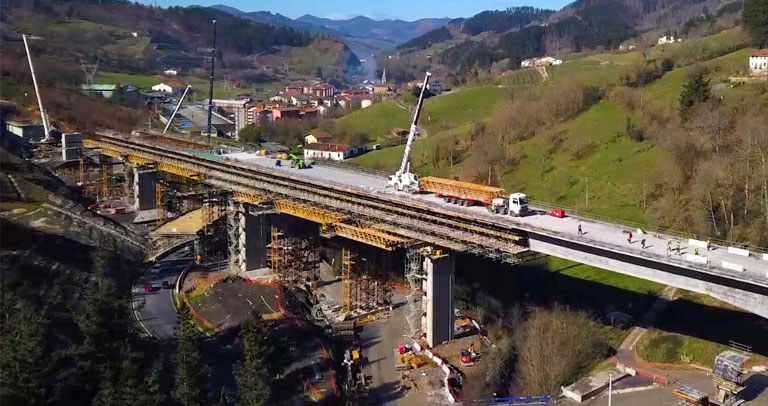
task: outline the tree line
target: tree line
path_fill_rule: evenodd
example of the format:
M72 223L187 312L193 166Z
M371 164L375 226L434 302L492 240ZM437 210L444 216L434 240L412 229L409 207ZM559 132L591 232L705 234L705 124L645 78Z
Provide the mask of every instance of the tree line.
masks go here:
M525 6L523 7L513 7L500 11L485 11L465 20L462 25L462 32L472 36L477 35L483 32L504 33L510 30L519 30L535 21L544 21L555 11Z
M166 10L167 18L172 20L186 31L190 33L206 32L211 31L211 20L217 20L217 46L223 50L243 55L248 55L256 53L272 52L279 46L303 47L309 44L313 37L309 32L296 30L288 27L278 27L235 17L222 12L207 8L197 7L178 7L171 7Z

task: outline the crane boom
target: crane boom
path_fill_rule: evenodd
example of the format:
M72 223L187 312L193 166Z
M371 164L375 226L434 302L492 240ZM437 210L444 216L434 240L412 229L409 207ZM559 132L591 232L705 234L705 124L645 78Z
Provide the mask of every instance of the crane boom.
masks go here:
M42 123L44 128L45 135L44 137L46 141L50 139L50 133L51 129L47 114L44 109L40 93L32 60L28 43L27 35L23 34L22 36L33 81L35 91L38 103L41 116Z
M431 76L431 72L426 72L424 81L421 89L420 94L410 129L401 166L399 170L400 173L404 173L409 169L407 168L410 158L410 153L417 129L418 122L421 112L423 104L424 94Z
M192 86L188 85L187 86L172 114L163 131L162 133L164 136L171 125L180 107L184 100L184 99L191 87ZM210 101L209 103L209 107L211 105Z
M393 187L400 191L406 191L415 193L420 191L420 186L418 176L410 172L410 155L412 146L418 127L418 123L423 105L425 92L428 86L429 80L431 76L431 72L426 72L424 80L421 89L418 102L409 133L400 168L395 174L390 176L388 186Z

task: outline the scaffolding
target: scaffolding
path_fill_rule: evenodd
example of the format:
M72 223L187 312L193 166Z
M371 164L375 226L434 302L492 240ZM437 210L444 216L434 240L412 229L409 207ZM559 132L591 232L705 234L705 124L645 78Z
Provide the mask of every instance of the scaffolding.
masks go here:
M351 252L347 249L343 249L342 252L341 270L342 276L342 313L345 315L350 314L352 310L352 283L351 279L352 275L352 264L353 264Z
M108 199L111 195L111 189L112 167L111 163L110 158L102 154L99 158L100 165L101 179L101 192L102 200Z
M283 235L276 227L272 227L270 248L269 253L269 259L274 281L286 284L299 284L305 282L315 281L319 279L319 250L315 241L292 237L284 238L279 238Z
M406 253L404 276L407 291L406 298L406 319L404 336L416 340L422 335L422 298L423 294L422 289L424 274L422 265L423 257L421 250L416 247L408 247Z
M270 262L273 280L276 281L281 281L280 270L280 264L281 250L279 238L281 234L278 228L272 225L271 230L270 257Z
M245 271L245 254L243 245L245 229L244 224L244 218L243 205L234 200L229 200L227 210L227 229L229 256L229 271L234 274L239 274Z
M155 192L156 227L160 227L163 223L166 215L163 199L164 195L164 190L160 183L156 183Z

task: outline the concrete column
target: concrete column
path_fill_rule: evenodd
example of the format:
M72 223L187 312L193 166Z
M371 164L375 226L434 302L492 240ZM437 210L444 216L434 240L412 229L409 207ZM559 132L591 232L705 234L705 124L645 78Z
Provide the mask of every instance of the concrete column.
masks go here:
M426 276L424 287L426 294L425 300L423 301L425 318L422 325L425 330L427 343L432 347L451 340L454 332L454 299L455 259L453 255L449 255L445 252L436 250L431 254L426 256L423 263Z
M134 194L135 198L134 209L138 211L145 210L154 210L156 207L156 192L158 177L158 171L154 168L139 166L134 168Z
M230 201L228 209L228 226L230 272L238 274L268 266L266 245L270 242L270 222L266 214L256 211L249 205Z
M260 213L248 205L247 212L244 216L244 226L246 238L245 243L245 266L246 270L253 270L263 268L268 266L267 257L267 250L266 246L269 242L270 238L270 222L268 221L267 214Z

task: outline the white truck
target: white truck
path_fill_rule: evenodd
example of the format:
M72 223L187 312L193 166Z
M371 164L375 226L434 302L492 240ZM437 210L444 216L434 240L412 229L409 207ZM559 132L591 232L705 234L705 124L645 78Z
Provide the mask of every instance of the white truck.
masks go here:
M499 197L492 199L491 204L487 206L488 210L492 213L497 214L509 215L517 217L527 215L529 212L528 200L526 195L522 193L511 193L508 198Z

